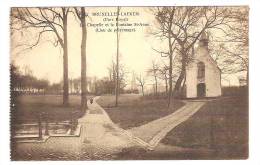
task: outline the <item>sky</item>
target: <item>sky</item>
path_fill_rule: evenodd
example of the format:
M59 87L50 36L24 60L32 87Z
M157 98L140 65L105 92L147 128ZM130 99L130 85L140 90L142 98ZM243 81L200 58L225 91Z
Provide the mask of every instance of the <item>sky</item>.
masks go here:
M148 8L137 7L133 8L129 7L124 7L121 9L121 13L132 12L140 13L136 16L119 16L123 19L128 17L128 21L121 21L121 23L142 23L151 25L149 26L141 26L135 27L135 32L120 32L120 44L119 48L120 56L120 63L123 64L128 72L132 73L133 71L137 74L146 74L147 69L151 67L151 62L154 58L157 62L161 60L160 55L155 52L152 48L160 49L163 45L160 40L157 40L148 33L149 29L152 28L155 20L154 16L149 12ZM51 33L44 36L38 46L23 52L17 51L20 49L12 49L18 44L25 43L26 40L32 42L31 35L35 32L29 32L29 34L21 36L21 32L15 35L11 38L11 60L23 70L26 65L31 69L34 75L39 78L47 79L52 83L60 82L62 80L63 70L62 50L59 46L55 47L49 42L44 42L52 39L54 37ZM87 76L91 77L95 76L99 78L108 76L108 68L116 57L116 32L96 32L96 28L92 26L87 26L87 43L86 47L87 61ZM69 71L69 78L76 78L80 76L81 65L80 60L81 30L79 22L73 15L70 15L68 25L68 49ZM117 16L91 16L95 12L112 13L117 11L117 7L108 7L104 8L100 7L86 8L87 12L91 17L87 19L87 23L95 24L102 23L104 24L109 23L116 23L115 18ZM221 83L226 85L233 84L237 84L238 80L234 76L225 80ZM113 21L107 21L106 18L113 19ZM127 80L131 80L130 73ZM130 27L131 30L134 27Z
M52 82L59 82L62 78L62 52L59 47L55 47L49 42L41 42L40 45L30 50L18 54L16 50L11 51L11 58L13 62L22 68L27 65L32 70L34 75L41 78L48 78ZM151 48L151 44L153 41L149 39L146 32L147 28L145 27L136 27L136 32L120 32L120 58L121 64L125 65L128 71L132 72L141 73L145 72L147 68L150 65L152 57L157 55ZM108 75L108 68L111 64L112 60L116 58L116 33L112 32L96 32L94 27L87 27L87 44L86 48L87 60L87 72L88 76L96 76L100 78ZM71 15L69 20L68 31L68 41L69 75L70 78L75 78L80 76L80 56L81 30L78 21ZM125 7L120 10L123 12L138 12L140 16L129 16L127 23L146 23L150 24L154 21L152 16L146 9L140 8L133 8ZM116 12L117 8L113 7L107 8L87 8L87 11L90 15L94 12ZM116 16L110 17L92 17L91 20L87 18L87 22L92 24L99 23L112 23L107 21L103 21L104 18L112 18L115 20ZM18 36L11 41L13 45L20 41L21 41ZM53 37L50 35L45 35L41 41L48 40L48 37ZM122 18L126 18L123 15Z

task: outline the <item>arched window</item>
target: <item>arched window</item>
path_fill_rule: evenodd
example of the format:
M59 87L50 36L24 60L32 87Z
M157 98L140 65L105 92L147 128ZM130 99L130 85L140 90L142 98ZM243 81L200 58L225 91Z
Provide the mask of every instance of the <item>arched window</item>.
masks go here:
M205 64L203 62L199 62L197 65L198 69L197 79L198 77L198 79L202 79L205 78Z

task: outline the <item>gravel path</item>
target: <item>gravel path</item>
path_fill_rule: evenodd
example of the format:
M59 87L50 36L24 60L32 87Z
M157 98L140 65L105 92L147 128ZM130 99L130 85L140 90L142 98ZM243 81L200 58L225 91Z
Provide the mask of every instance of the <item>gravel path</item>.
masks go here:
M175 112L169 115L159 119L153 121L144 125L127 130L130 132L135 136L141 139L149 144L150 149L152 149L158 145L158 144L167 134L170 131L174 128L181 123L185 121L189 118L201 108L205 103L206 102L197 102L199 101L193 102L190 101L185 103L187 104Z

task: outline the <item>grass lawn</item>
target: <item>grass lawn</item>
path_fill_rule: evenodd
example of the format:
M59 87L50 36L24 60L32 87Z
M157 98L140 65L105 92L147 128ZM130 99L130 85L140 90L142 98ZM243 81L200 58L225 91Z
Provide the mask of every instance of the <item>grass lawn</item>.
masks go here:
M114 122L124 129L128 129L134 127L140 126L154 120L170 114L172 113L179 108L184 105L184 103L175 99L174 104L171 108L167 108L167 100L166 98L162 98L142 97L140 95L132 94L128 94L126 95L121 95L120 94L118 107L114 107L115 100L115 96L108 95L104 96L101 96L97 101L106 111L109 115L113 122Z
M21 95L17 97L17 102L16 100L15 108L12 108L13 118L14 118L16 123L25 123L36 122L38 118L39 113L41 112L48 113L47 117L49 121L60 121L69 120L75 118L79 118L83 113L79 111L80 107L80 96L72 95L70 96L69 101L70 105L67 107L63 107L62 104L62 95Z
M203 106L201 110L199 111L193 116L190 119L176 127L175 129L168 133L166 137L161 141L165 144L184 147L195 148L203 148L212 149L214 152L211 159L244 159L248 157L248 100L247 96L234 96L232 97L228 97L213 101L209 102Z

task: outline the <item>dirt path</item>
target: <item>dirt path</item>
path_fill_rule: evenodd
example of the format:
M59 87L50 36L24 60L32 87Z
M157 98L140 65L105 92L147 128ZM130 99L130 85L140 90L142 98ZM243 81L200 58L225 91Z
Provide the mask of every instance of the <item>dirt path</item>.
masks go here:
M186 105L185 105L173 113L164 117L161 118L148 123L144 125L127 130L124 130L118 127L117 126L117 125L112 122L105 110L97 104L95 106L103 112L104 116L106 116L108 122L113 123L112 126L121 134L124 134L128 136L132 141L138 145L148 149L153 150L159 143L167 134L167 133L173 129L178 125L185 121L198 111L205 103L205 101L186 101Z
M200 102L196 101L198 102L186 102L186 105L181 108L175 112L169 115L159 119L153 121L144 125L127 130L130 132L135 136L139 138L148 143L150 148L152 149L157 146L160 141L166 136L166 134L174 128L181 123L185 121L189 118L201 108L205 103L206 102Z
M81 134L81 136L83 139L82 143L88 142L97 147L107 151L110 154L117 153L115 152L120 152L122 148L126 148L131 146L132 142L130 138L122 133L116 129L114 124L105 112L96 102L96 100L100 97L96 97L95 96L93 104L89 104L89 110L87 114L83 118L79 119L79 123L83 126L83 130Z

